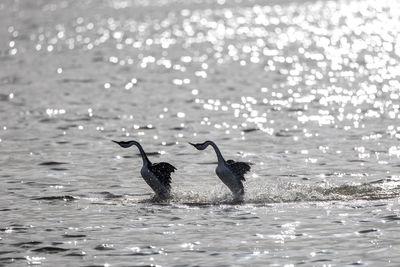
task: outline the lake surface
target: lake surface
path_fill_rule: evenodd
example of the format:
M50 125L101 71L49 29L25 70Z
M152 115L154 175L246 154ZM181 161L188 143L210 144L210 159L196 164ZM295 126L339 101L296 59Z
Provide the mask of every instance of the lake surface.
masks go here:
M396 1L215 1L202 0L180 1L127 1L123 0L41 1L16 0L0 2L0 250L0 266L185 266L400 266L400 260L400 123L400 3ZM110 140L138 140L153 162L167 161L179 169L173 174L173 199L160 203L152 201L153 193L140 176L141 160L135 147L123 149ZM232 203L232 195L215 175L216 157L212 149L197 151L186 142L200 142L214 140L226 158L252 163L250 174L246 176L244 204Z

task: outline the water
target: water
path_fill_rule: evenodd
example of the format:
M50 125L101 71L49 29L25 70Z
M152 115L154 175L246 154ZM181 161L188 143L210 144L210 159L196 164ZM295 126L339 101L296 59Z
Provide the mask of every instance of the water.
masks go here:
M297 265L316 266L345 265L396 266L400 265L399 204L400 179L399 74L400 41L399 37L400 7L397 1L275 1L268 3L260 1L86 1L5 1L0 4L0 163L0 244L0 266L23 266L37 264L45 266L239 266L246 265L293 266ZM139 174L141 161L135 148L123 149L112 143L111 139L140 141L153 162L168 161L179 169L173 175L173 199L165 203L152 203L152 193ZM216 158L212 150L197 151L186 142L201 142L208 139L216 141L225 157L253 163L251 173L247 177L245 202L239 205L232 203L231 195L214 174Z

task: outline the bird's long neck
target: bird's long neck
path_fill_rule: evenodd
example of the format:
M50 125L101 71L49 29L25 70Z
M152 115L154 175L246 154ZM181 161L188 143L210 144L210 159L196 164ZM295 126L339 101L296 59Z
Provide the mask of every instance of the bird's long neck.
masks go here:
M224 163L225 161L219 149L215 143L211 141L207 141L207 146L210 145L213 147L216 153L218 159L218 163Z
M143 160L143 164L144 166L151 165L151 163L147 157L147 156L142 147L138 142L133 143L136 145L140 152L141 156Z

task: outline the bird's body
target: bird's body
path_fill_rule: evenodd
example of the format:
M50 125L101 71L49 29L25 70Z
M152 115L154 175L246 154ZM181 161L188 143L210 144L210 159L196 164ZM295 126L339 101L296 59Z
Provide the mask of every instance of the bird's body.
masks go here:
M143 160L143 165L141 169L141 175L145 181L153 190L156 194L156 198L165 199L170 197L170 193L171 185L170 187L171 179L171 173L177 169L174 166L166 162L155 163L151 163L147 156L142 147L138 142L134 141L121 142L113 141L118 144L122 147L127 148L133 145L137 146L139 150Z
M220 179L232 192L235 196L235 197L244 195L244 189L242 181L237 179L237 177L235 177L235 175L231 170L226 164L218 164L217 168L216 169L216 173L217 175Z
M156 194L156 195L161 197L162 198L168 198L170 194L170 187L168 186L163 185L156 176L150 169L143 166L141 170L141 175L145 181L153 190Z
M216 174L225 185L230 189L234 196L235 200L242 201L244 196L244 190L243 181L245 181L244 174L250 170L250 164L243 162L237 162L230 160L225 161L219 149L213 141L207 141L201 144L195 144L189 143L199 150L205 150L210 144L214 149L218 159L218 164L216 168Z

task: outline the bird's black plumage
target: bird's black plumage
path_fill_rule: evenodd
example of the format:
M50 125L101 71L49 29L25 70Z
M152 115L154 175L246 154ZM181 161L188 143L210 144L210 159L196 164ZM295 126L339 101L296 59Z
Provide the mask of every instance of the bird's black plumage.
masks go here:
M246 174L251 169L250 165L244 162L236 162L233 160L227 160L226 162L229 168L236 176L240 178L241 181L245 181L244 174Z
M146 182L153 190L156 194L157 198L165 199L170 197L171 181L171 173L177 169L174 166L166 162L152 163L148 158L140 143L134 140L129 141L112 141L122 146L120 147L128 148L134 145L139 149L141 156L143 160L143 165L140 172L142 177Z
M169 188L170 187L171 179L171 173L175 171L176 169L174 166L166 162L159 162L161 163L156 163L152 164L149 166L149 170L154 173L154 174L159 180L162 184Z
M215 143L211 141L205 141L207 142L197 144L189 143L199 150L204 150L210 145L213 147L218 159L218 163L217 167L215 171L217 175L226 186L231 190L234 195L234 200L239 202L243 201L244 194L244 190L243 181L245 181L244 174L250 170L250 164L243 162L237 162L230 160L225 161L224 157Z

